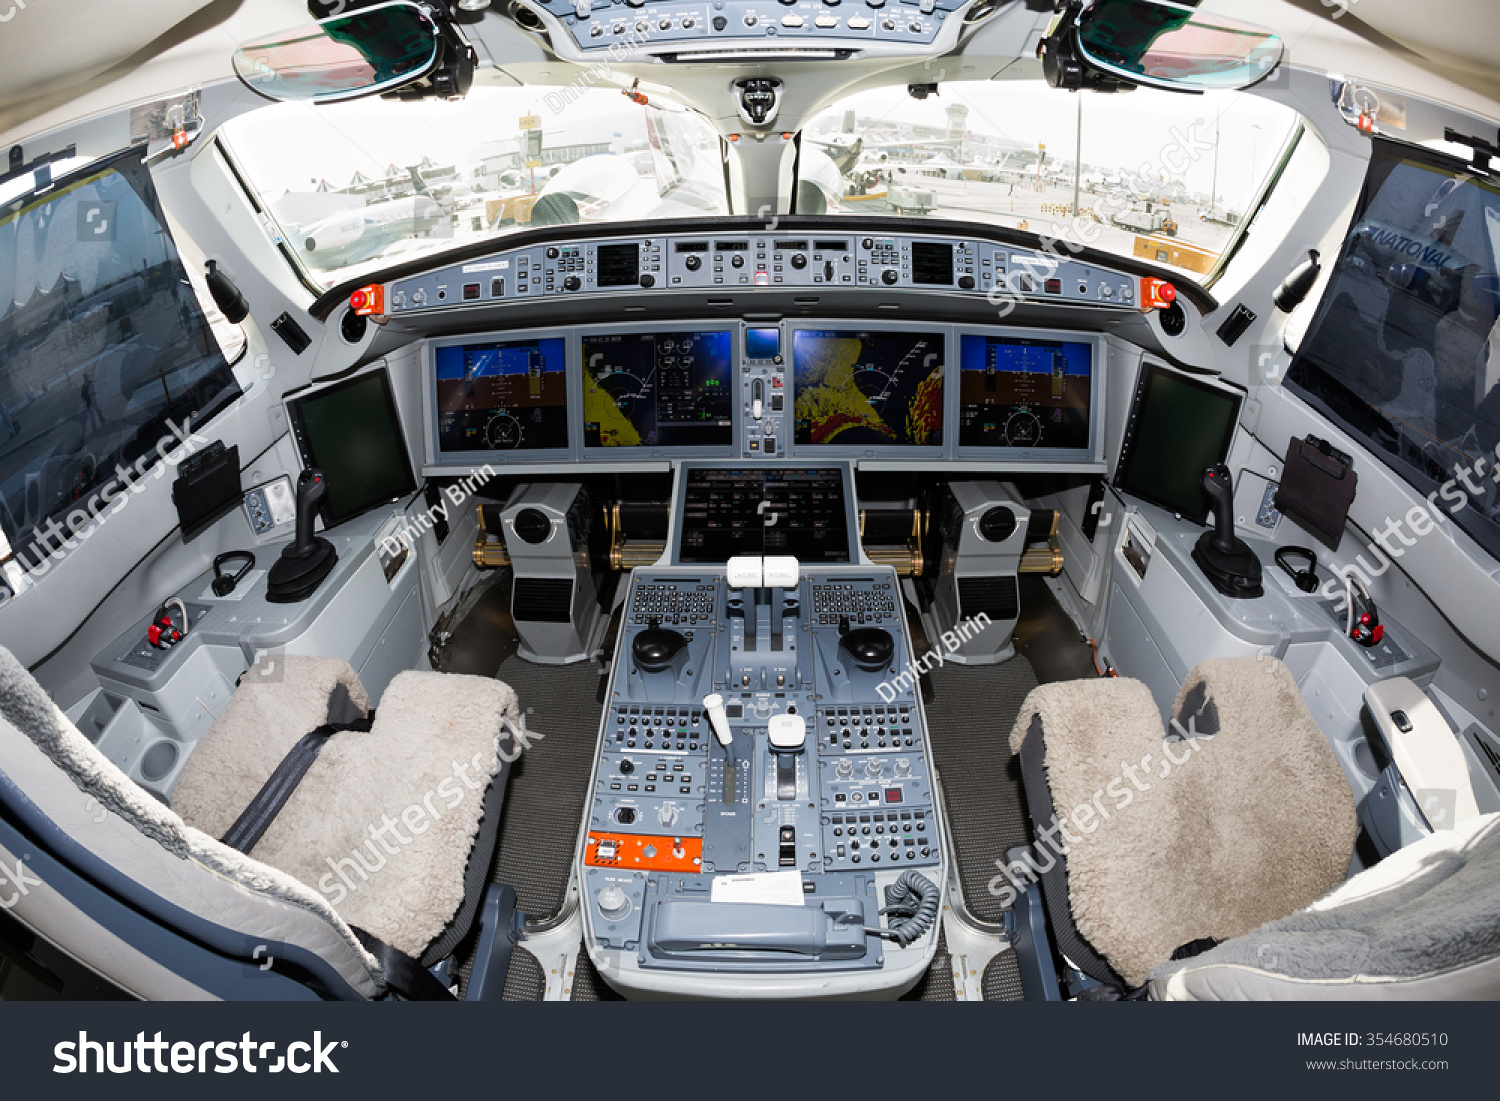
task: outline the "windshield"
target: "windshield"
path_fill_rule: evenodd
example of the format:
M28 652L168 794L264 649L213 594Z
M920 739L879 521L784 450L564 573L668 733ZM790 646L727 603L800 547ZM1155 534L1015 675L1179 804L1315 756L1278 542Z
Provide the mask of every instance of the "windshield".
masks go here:
M463 100L406 102L372 99L322 106L286 102L254 111L225 125L222 134L242 173L311 283L326 288L382 266L475 239L491 238L537 225L692 217L727 213L719 138L700 116L654 96L643 105L614 90L567 88L473 88Z
M1237 238L1248 210L1279 163L1299 118L1293 110L1245 93L1215 92L1192 96L1145 88L1109 95L1059 92L1040 81L941 83L937 93L918 101L903 88L865 92L845 100L814 119L804 134L803 178L798 209L807 213L810 193L831 212L946 218L1002 225L1176 268L1202 281Z

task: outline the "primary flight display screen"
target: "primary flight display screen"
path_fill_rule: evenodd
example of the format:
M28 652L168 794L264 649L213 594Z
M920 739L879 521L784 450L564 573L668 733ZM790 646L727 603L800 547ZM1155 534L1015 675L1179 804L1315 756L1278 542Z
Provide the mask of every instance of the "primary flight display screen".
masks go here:
M959 447L1031 448L1088 451L1091 447L1091 429L1094 345L1089 342L1060 339L963 334L960 343Z
M438 445L439 453L554 450L568 448L568 421L565 342L560 336L525 340L444 345L433 348Z
M937 447L943 443L944 335L883 330L859 331L795 330L792 341L794 400L793 443L798 446L879 447Z
M652 333L593 334L582 337L584 447L729 447L733 446L732 341L729 330Z
M851 562L851 544L845 468L838 467L684 467L678 561L684 564L723 563L735 555L793 555L803 564Z

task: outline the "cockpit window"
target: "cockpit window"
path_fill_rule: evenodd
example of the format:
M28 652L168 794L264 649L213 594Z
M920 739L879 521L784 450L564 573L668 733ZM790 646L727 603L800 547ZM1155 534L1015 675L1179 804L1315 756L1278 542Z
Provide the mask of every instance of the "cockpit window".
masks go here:
M719 138L701 116L654 95L645 104L612 90L571 85L554 89L474 87L463 100L406 102L372 99L321 106L282 102L228 122L221 133L245 178L310 281L323 289L379 267L462 243L542 225L707 216L728 213Z
M1300 121L1293 110L1245 93L1219 92L1190 96L1146 88L1111 95L1064 93L1037 81L944 82L924 99L913 98L904 87L858 93L816 117L804 132L797 210L967 220L1016 228L1182 270L1201 283L1236 240Z
M0 553L6 585L14 592L39 576L126 506L145 475L158 477L202 443L196 432L241 391L205 316L166 225L150 176L137 147L48 180L34 173L0 192L0 534Z
M1366 441L1373 451L1493 554L1500 555L1500 486L1494 461L1500 450L1500 185L1439 154L1377 139L1361 204L1334 267L1315 318L1288 375L1293 387L1348 431Z

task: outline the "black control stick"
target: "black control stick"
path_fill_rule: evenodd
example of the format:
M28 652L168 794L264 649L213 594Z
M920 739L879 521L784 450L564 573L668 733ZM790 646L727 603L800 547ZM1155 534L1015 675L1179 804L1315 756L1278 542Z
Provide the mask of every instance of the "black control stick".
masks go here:
M315 550L314 522L316 509L326 495L327 484L321 470L309 469L302 472L298 480L296 495L295 539L289 553L298 557L304 557Z
M267 579L267 601L281 603L301 602L315 591L337 562L337 555L331 543L313 533L314 518L318 506L327 492L327 478L320 470L309 468L300 473L297 487L295 533L293 542L283 549L281 556L272 566Z
M1193 558L1219 593L1235 598L1255 598L1263 595L1261 562L1249 545L1234 533L1232 476L1227 465L1220 463L1205 467L1201 477L1201 483L1211 505L1215 526L1200 537L1192 553Z
M1215 526L1213 530L1213 546L1223 554L1232 554L1246 546L1233 532L1233 486L1231 473L1225 464L1219 463L1205 468L1202 475L1202 486L1209 499Z

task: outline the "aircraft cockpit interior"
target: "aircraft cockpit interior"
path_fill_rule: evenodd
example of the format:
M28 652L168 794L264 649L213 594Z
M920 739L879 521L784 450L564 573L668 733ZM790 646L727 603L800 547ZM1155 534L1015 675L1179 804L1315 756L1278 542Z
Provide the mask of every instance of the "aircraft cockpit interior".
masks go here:
M123 22L113 6L30 2L0 22L0 776L0 997L357 1001L848 1000L1012 1001L1500 999L1500 94L1495 13L1481 3L1106 0L159 0Z

